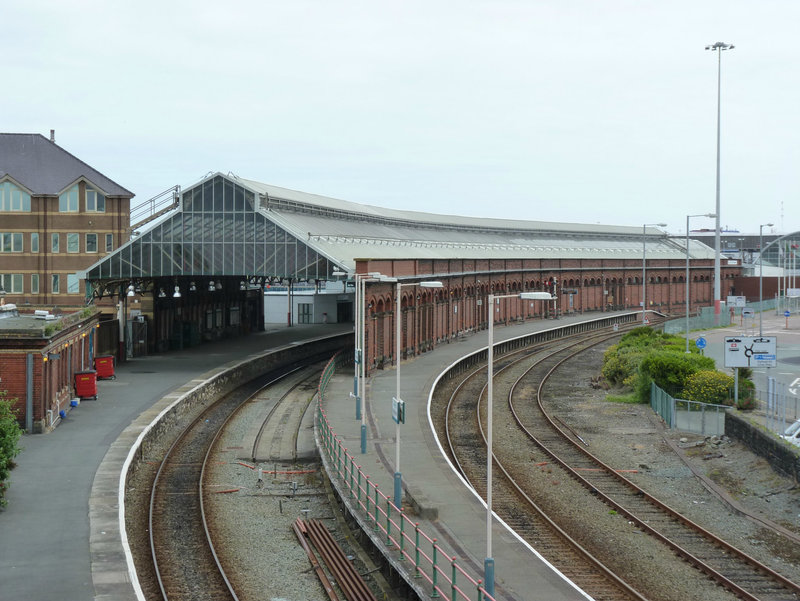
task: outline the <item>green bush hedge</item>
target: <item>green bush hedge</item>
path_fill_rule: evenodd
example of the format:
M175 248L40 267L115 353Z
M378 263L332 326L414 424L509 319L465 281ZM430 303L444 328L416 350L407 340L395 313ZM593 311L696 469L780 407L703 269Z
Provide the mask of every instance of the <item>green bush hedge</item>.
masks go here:
M734 377L715 370L704 370L690 375L686 380L683 389L682 397L688 400L717 404L732 405L733 403L731 392L734 386Z
M0 391L0 506L6 506L5 493L9 484L10 471L15 466L14 459L21 450L18 444L23 431L19 427L16 414L12 407L14 399L6 399L7 391Z
M715 363L711 358L692 353L686 354L683 350L679 353L672 351L659 350L650 352L641 361L635 383L635 388L642 402L648 402L650 397L650 381L654 382L661 388L674 396L683 389L686 381L690 376L702 370L715 370Z
M673 396L713 403L724 403L733 397L733 378L717 371L713 359L701 355L694 345L690 345L690 353L685 352L686 345L683 337L661 333L649 327L639 327L622 337L619 343L609 348L604 355L603 376L610 384L634 391L636 398L643 403L649 402L651 382L655 382L658 386ZM747 378L749 374L743 370L740 374L740 408L745 408L753 402L753 383ZM685 387L694 375L689 391L685 393ZM720 374L714 375L695 376L700 373Z

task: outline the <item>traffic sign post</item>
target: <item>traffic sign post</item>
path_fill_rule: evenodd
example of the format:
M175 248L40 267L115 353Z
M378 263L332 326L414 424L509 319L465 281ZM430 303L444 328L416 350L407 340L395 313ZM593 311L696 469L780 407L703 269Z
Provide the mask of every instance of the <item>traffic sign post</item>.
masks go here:
M777 337L750 337L740 336L738 337L726 337L724 344L724 365L729 368L748 367L777 367Z
M788 329L788 320L790 316L790 310L786 309L784 313L785 319L785 329Z
M704 350L707 346L707 342L705 338L701 336L697 338L696 337L695 343L696 347L701 350L700 351L701 355L704 355Z

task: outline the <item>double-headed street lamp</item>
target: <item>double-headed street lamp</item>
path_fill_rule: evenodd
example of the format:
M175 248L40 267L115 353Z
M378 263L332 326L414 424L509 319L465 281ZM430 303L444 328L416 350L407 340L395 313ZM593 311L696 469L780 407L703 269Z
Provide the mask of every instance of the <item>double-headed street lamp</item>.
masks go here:
M759 302L759 337L763 336L763 257L763 226L771 227L774 223L768 223L759 225Z
M689 247L690 241L689 237L690 219L692 217L705 217L712 218L717 216L711 212L706 214L687 215L686 224L686 263L685 286L685 310L686 314L685 317L686 321L685 326L686 345L685 352L689 354L689 322L690 300L689 252Z
M721 293L720 271L721 267L720 214L720 121L721 95L721 56L723 51L733 49L734 45L721 42L717 42L705 47L706 50L710 50L718 53L718 82L717 115L716 160L716 206L715 214L716 218L715 227L715 253L714 276L714 307L715 325L719 325L720 319Z
M500 295L488 294L488 323L487 380L487 485L486 502L487 506L486 525L487 551L484 563L484 589L490 596L494 597L495 565L492 555L492 474L493 442L492 432L493 406L493 382L494 310L495 300L507 298L519 298L525 300L553 300L549 292L529 292L516 294Z
M418 286L424 288L443 288L442 281L427 281L404 283L397 281L396 286L396 309L395 316L396 338L396 395L393 399L393 418L396 424L395 432L396 436L395 470L394 477L394 504L398 509L402 509L402 478L400 466L400 422L404 421L405 411L404 403L401 399L400 391L401 381L401 348L402 326L401 303L401 291L403 287ZM389 281L388 277L383 281Z
M354 320L355 324L354 375L354 390L351 394L355 399L356 403L355 410L355 419L361 420L360 446L362 454L366 453L366 399L364 382L365 378L365 360L364 356L366 321L366 309L364 300L365 294L365 286L367 281L396 281L378 272L369 272L362 274L358 273L354 274L355 290L355 311ZM345 276L347 272L335 271L331 274L337 276ZM362 399L364 405L362 409Z
M642 324L645 325L647 321L646 318L646 227L651 226L666 227L666 223L650 223L646 224L643 224L643 246L642 269Z

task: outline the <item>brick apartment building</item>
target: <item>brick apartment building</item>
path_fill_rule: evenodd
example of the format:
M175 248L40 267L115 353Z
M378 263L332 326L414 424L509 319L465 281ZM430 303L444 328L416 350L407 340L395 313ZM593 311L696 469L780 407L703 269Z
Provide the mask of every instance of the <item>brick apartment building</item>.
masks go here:
M38 134L0 133L0 293L6 301L21 306L76 306L85 304L85 283L75 275L129 240L130 200L135 195L57 145L52 129L50 139Z

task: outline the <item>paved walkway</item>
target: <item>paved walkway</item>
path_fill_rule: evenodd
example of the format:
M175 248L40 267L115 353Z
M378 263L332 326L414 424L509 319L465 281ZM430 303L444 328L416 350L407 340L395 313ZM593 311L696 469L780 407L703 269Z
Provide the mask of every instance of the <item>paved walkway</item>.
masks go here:
M420 521L421 529L445 544L474 577L482 578L486 547L486 511L484 502L465 487L443 457L429 425L427 409L428 396L437 376L458 359L487 345L487 331L482 331L449 344L441 344L433 351L401 364L401 397L406 403L406 422L401 427L401 469L404 486L411 496L420 495L425 498L425 505L437 508L438 519ZM366 455L360 455L360 421L355 420L355 401L349 396L353 389L352 368L336 374L329 385L325 403L326 413L333 429L350 451L364 458L362 468L386 495L390 496L394 486L395 426L391 416L391 403L396 391L396 371L392 369L377 372L367 383L368 442ZM496 595L498 599L519 600L535 598L556 601L584 599L589 598L563 578L529 548L519 541L495 521L492 538L496 577ZM495 342L580 321L608 317L609 313L593 313L582 316L569 316L556 320L538 320L494 329Z
M769 375L789 388L789 393L796 397L800 396L800 323L800 315L795 314L787 318L782 315L776 315L774 309L761 314L761 333L765 336L777 338L777 368L753 368L753 379L758 389L766 391L766 380ZM737 316L736 322L727 327L690 332L690 342L701 336L708 342L704 354L715 359L718 369L724 369L724 338L738 335L754 337L759 335L759 315L755 314L755 319L745 320Z
M8 507L0 511L0 601L88 601L96 598L111 599L129 598L131 587L127 583L127 594L117 594L115 583L103 582L103 574L92 573L98 559L112 559L124 566L121 547L103 545L102 541L90 538L89 511L115 510L118 476L97 470L112 444L137 417L173 390L215 368L290 342L353 329L352 324L278 327L259 334L207 344L180 352L137 358L117 366L117 380L98 381L98 401L82 401L51 434L24 435L21 443L24 449L17 459L18 466L12 471L10 488L6 495Z

